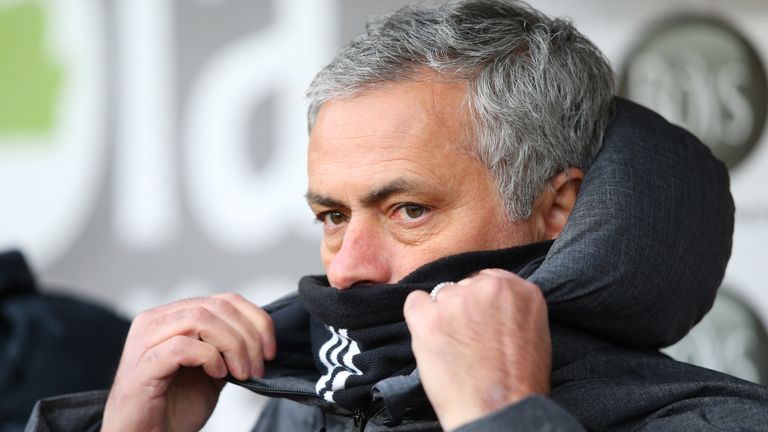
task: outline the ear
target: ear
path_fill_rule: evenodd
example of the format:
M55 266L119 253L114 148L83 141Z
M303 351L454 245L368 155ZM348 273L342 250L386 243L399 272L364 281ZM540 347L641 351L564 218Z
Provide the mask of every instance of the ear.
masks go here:
M557 237L564 227L575 204L580 187L585 174L578 168L571 168L558 174L550 180L547 188L537 198L532 215L535 219L534 224L537 241L549 240Z

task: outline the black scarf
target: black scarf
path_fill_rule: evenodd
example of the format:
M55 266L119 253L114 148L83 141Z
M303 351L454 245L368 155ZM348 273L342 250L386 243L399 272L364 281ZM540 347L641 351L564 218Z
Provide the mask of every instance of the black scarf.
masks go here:
M351 410L366 409L370 404L372 386L386 377L410 374L415 368L409 332L405 323L402 310L407 294L418 289L429 291L439 282L457 281L485 268L500 268L514 272L524 278L530 276L544 259L552 243L548 241L514 248L493 251L473 252L443 258L419 268L396 284L368 285L341 290L330 287L325 276L309 276L302 278L299 284L299 295L311 318L311 341L316 365L321 375L316 385L317 395Z

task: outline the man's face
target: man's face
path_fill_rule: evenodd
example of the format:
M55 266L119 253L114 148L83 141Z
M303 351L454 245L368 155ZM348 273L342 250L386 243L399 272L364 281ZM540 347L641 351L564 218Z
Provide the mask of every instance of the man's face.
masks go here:
M465 104L466 85L461 82L426 81L391 84L365 92L353 98L331 100L322 106L310 137L308 160L309 187L307 196L310 207L323 225L321 257L331 285L340 289L367 283L395 283L420 266L445 256L462 252L503 248L536 241L532 224L528 222L509 223L490 174L470 151L470 122Z

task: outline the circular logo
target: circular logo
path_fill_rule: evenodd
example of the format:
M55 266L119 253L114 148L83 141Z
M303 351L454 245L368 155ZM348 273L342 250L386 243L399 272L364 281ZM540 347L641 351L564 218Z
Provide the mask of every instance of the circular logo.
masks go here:
M715 156L732 168L746 157L758 141L765 126L768 100L766 72L754 48L744 37L728 24L711 17L686 16L669 20L651 29L630 53L621 74L619 91L621 95L655 110L672 122L687 128L709 146Z

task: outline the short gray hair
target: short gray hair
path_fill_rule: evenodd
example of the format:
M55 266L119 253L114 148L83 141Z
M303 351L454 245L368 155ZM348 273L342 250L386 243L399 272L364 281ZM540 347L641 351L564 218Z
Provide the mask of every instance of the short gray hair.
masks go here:
M524 220L530 216L536 198L546 187L553 176L573 166L587 171L601 148L603 133L610 117L615 84L612 69L602 53L567 20L550 18L522 2L510 0L466 0L438 6L414 5L368 21L365 32L340 50L332 61L318 73L308 90L309 105L308 120L311 131L322 103L334 98L353 97L363 91L387 83L418 80L426 67L452 79L468 80L467 104L470 110L477 156L493 176L510 220Z

